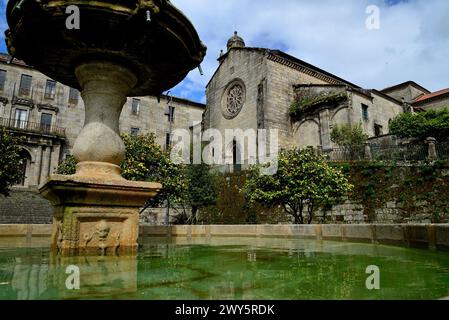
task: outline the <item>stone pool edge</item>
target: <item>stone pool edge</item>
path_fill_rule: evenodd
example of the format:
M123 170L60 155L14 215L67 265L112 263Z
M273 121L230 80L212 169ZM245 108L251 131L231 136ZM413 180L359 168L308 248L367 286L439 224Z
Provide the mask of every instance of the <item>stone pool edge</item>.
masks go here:
M298 238L322 240L327 240L381 244L449 250L449 224L369 224L347 225L204 225L158 226L142 224L140 228L140 236L145 237L169 236L174 237L271 237ZM23 225L0 225L0 237L51 237L52 225L43 225L25 224Z

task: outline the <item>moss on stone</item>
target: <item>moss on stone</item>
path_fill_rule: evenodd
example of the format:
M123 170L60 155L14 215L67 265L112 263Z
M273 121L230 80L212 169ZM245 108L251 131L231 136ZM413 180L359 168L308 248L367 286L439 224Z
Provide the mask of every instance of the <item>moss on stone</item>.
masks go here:
M334 105L339 103L348 99L347 94L345 93L332 93L330 94L314 96L306 96L300 97L294 101L290 107L289 112L292 117L298 117L301 113L320 106L325 105Z

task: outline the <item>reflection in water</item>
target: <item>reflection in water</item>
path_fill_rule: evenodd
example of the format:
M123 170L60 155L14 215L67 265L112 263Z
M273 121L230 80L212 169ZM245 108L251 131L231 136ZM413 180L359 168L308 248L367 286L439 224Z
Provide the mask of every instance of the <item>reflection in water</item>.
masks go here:
M12 282L12 289L17 292L17 300L34 300L39 298L44 293L47 288L48 272L48 264L42 264L38 261L29 261L32 260L36 260L29 257L15 257L15 263Z
M28 252L22 252L12 261L13 269L10 287L15 296L10 298L21 300L50 299L79 299L85 297L97 299L107 298L116 294L134 294L137 290L137 256L113 256L61 257L49 252L44 255L36 255L30 256ZM80 290L71 290L66 287L66 281L70 274L66 273L67 267L72 265L80 267ZM4 281L3 287L10 282Z
M62 257L52 254L45 248L19 248L0 240L0 299L229 299L244 300L267 299L434 299L449 295L449 254L447 253L361 244L301 240L246 238L177 238L171 239L159 238L155 239L142 239L142 246L137 255L113 256ZM366 268L370 265L378 265L381 271L381 291L370 291L365 288ZM66 268L72 265L78 266L80 270L80 290L67 290L66 285Z

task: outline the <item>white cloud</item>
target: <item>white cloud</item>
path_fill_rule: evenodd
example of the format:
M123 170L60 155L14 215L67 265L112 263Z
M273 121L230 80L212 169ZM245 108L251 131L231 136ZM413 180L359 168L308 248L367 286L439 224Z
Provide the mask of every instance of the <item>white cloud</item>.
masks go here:
M192 21L208 48L208 53L203 65L205 74L202 78L197 71L192 71L179 89L187 97L197 97L201 92L218 66L217 58L221 49L225 49L227 39L231 36L233 31L237 29L248 45L276 49L282 49L286 52L366 88L375 88L380 89L404 81L413 80L433 90L449 87L449 64L446 60L449 55L449 29L446 24L449 19L449 2L445 0L423 0L395 1L396 5L388 5L382 0L345 0L341 1L327 0L316 1L296 0L172 0L173 4L182 10ZM380 30L368 30L365 26L367 5L376 4L380 7Z
M267 47L274 49L280 49L299 58L366 88L375 88L380 89L404 81L413 80L434 91L443 88L449 87L449 64L447 60L449 53L449 2L445 0L323 0L318 1L302 0L172 0L173 4L182 10L191 20L208 48L207 56L202 65L205 75L201 76L197 70L192 71L186 80L173 91L185 98L204 101L205 86L218 66L217 58L221 49L225 50L227 40L236 29L249 46ZM368 30L365 26L367 5L376 4L380 7L380 30ZM3 11L7 0L1 0L0 41L5 42L3 33L7 26ZM397 3L391 6L387 3Z

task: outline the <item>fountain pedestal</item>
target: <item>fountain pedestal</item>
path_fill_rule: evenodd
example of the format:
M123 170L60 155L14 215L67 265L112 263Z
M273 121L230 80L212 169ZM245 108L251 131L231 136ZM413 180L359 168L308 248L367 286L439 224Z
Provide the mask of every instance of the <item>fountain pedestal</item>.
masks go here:
M134 251L137 247L137 241L139 230L139 209L149 197L154 197L161 186L156 183L137 182L99 179L92 177L54 175L41 189L41 194L49 200L55 207L55 212L53 220L52 247L56 249L63 254L96 253L106 254L110 253Z
M49 77L66 85L80 90L86 107L85 124L73 147L73 154L78 163L75 176L52 176L40 191L55 207L53 234L53 247L64 253L76 253L86 251L100 251L104 253L117 250L135 249L137 245L138 229L138 211L150 197L154 197L162 185L155 183L126 181L120 174L120 166L125 156L125 147L119 133L119 122L120 114L127 97L144 96L158 96L180 82L203 61L206 51L193 25L169 0L129 0L125 1L107 0L88 1L68 0L60 1L56 0L36 1L9 0L6 11L9 28L5 33L8 50L10 54L32 66ZM77 8L80 28L68 28L68 9L73 6Z
M52 246L65 254L99 251L103 254L118 251L133 251L137 246L139 215L139 209L147 199L155 196L161 185L156 183L126 181L120 174L120 166L125 154L125 147L119 133L119 117L127 96L137 81L133 73L120 65L106 62L93 61L76 67L75 72L82 89L81 95L85 103L85 125L74 145L73 154L78 163L75 175L69 176L53 175L40 190L41 194L55 206Z

